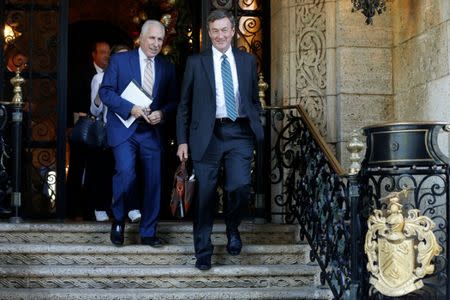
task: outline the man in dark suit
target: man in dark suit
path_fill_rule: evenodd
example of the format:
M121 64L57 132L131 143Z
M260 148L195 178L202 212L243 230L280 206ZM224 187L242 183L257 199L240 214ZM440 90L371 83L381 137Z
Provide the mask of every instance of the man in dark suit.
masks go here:
M250 195L251 165L255 143L263 141L263 130L259 119L260 105L258 99L256 60L252 55L230 46L235 32L234 18L228 11L215 10L208 17L208 31L213 47L188 59L185 70L177 116L177 133L178 149L177 154L180 160L186 160L190 151L198 184L196 192L194 215L194 246L197 260L195 266L202 271L210 268L213 246L210 239L216 205L216 194L218 171L223 166L225 178L224 188L227 201L225 216L228 242L227 251L232 255L240 255L242 244L238 228L241 221L241 211L247 206Z
M114 218L111 231L111 242L116 245L122 245L124 239L123 235L126 204L134 197L134 189L136 178L136 164L141 164L143 177L144 195L141 213L140 232L141 242L154 247L161 246L162 242L156 235L156 229L161 197L161 180L162 132L161 123L176 107L176 101L178 97L175 70L174 65L159 55L165 35L165 28L159 21L149 20L143 24L139 40L140 48L128 52L118 53L111 57L110 63L105 73L99 92L100 99L108 106L107 121L107 137L115 158L115 168L116 172L113 178L113 198L112 211ZM140 84L153 99L149 108L136 105L120 96L132 79ZM119 118L119 115L124 121L132 116L137 119L127 128Z
M103 212L106 216L106 210L110 202L99 198L93 198L92 188L95 188L95 182L90 181L96 179L91 176L90 172L96 165L91 156L91 152L86 145L70 143L70 148L69 167L67 181L68 212L69 217L77 219L82 218L89 220L93 218L95 212ZM90 110L91 80L95 74L103 72L106 68L108 64L110 52L110 47L108 43L104 41L96 41L92 46L91 53L92 61L81 69L73 73L70 79L68 110L68 126L71 127L78 121L79 117L88 115Z

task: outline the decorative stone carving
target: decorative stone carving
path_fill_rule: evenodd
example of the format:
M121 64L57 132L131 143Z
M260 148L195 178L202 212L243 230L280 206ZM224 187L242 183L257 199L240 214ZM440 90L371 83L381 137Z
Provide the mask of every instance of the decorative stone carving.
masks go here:
M89 288L93 289L124 288L128 289L135 288L155 289L158 288L255 288L262 287L266 288L275 287L297 287L307 285L314 285L314 281L313 277L306 275L305 276L299 275L292 276L287 275L271 276L252 276L248 275L236 277L220 276L210 274L207 276L199 276L194 279L190 276L135 276L117 276L111 277L85 276L80 277L76 276L69 276L62 278L39 276L40 277L26 278L21 277L15 278L4 278L0 279L0 288L67 288L79 288L84 289Z
M326 41L325 37L326 25L325 0L297 0L296 14L295 18L296 38L296 101L304 107L324 137L327 131L326 108L326 99L325 95L326 89Z
M88 233L78 232L68 232L24 233L12 233L4 232L0 234L0 243L50 243L67 244L71 243L84 244L98 244L109 245L110 243L108 232L92 232ZM162 233L162 238L169 244L192 244L192 233ZM293 232L270 232L271 240L273 243L280 244L287 244L293 240ZM242 238L244 243L253 244L262 244L266 237L261 237L258 233L242 232ZM125 244L139 244L139 237L137 233L127 233L125 235ZM226 235L213 233L212 237L213 243L217 245L219 244L223 245L227 243Z
M41 265L63 265L67 266L92 265L98 266L113 265L131 266L170 265L193 265L195 261L193 249L190 253L170 254L133 254L127 253L114 255L110 253L104 254L83 254L79 255L75 254L48 254L44 253L38 254L24 254L18 253L0 254L0 259L4 264L11 265L19 265L23 266L30 265L36 266ZM278 264L291 265L295 265L308 261L306 248L304 252L298 253L271 253L265 254L255 253L243 254L237 257L228 255L223 253L219 253L213 256L212 263L219 265L250 265L254 264L267 265L274 265Z

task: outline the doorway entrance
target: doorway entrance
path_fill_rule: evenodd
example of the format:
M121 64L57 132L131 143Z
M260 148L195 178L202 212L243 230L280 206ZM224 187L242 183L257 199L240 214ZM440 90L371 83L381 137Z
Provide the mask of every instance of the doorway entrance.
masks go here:
M6 43L6 37L0 43L2 57L0 79L6 85L6 59L3 54L11 47L17 48L26 53L29 59L28 68L21 74L26 80L24 87L24 98L27 103L24 115L24 124L22 166L22 215L28 218L52 218L63 219L67 216L66 205L66 178L68 167L69 148L67 144L70 125L70 104L68 100L68 85L71 75L76 68L84 66L90 59L90 46L95 39L102 38L112 44L119 42L133 46L139 34L140 27L143 21L148 18L158 19L166 25L168 40L162 52L175 62L180 80L184 70L184 64L187 56L210 46L205 25L205 19L210 10L220 8L232 11L236 17L237 35L235 45L258 56L258 70L269 80L269 57L270 14L269 1L261 0L247 1L239 0L219 1L213 0L191 1L152 0L146 1L124 0L93 0L88 2L79 0L63 1L54 0L27 4L17 0L0 0L0 23L3 28L7 25L13 28L16 33L15 41ZM170 190L173 171L176 165L174 128L168 137L166 148L166 191ZM167 202L160 207L169 207Z

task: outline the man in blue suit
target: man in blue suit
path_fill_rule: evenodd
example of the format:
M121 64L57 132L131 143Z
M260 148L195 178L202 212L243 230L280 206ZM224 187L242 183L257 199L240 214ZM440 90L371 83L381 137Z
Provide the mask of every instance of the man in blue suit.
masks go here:
M194 214L194 245L197 260L195 266L201 270L211 269L211 258L213 251L211 236L216 205L216 194L218 171L223 166L225 178L224 188L227 201L225 216L227 239L228 237L227 251L232 255L240 255L242 244L238 228L241 221L241 211L247 206L250 195L251 164L255 142L263 142L263 131L259 116L261 109L258 99L256 60L254 56L230 46L235 32L234 17L227 11L215 10L208 17L208 31L213 47L188 59L183 80L177 116L177 135L178 149L177 154L180 160L186 160L190 151L197 180L197 185Z
M140 164L142 168L144 186L140 228L141 243L155 247L161 246L162 242L156 235L156 229L161 197L161 182L162 130L162 121L176 108L177 92L175 69L174 65L159 55L165 36L165 28L161 23L155 20L148 20L143 25L139 39L140 47L134 50L113 55L105 74L99 92L99 97L108 108L107 121L107 132L108 144L112 149L115 159L115 174L113 178L113 196L112 211L114 219L111 230L111 242L116 245L122 245L124 240L124 224L127 203L134 194L136 178L136 165ZM120 96L132 79L141 84L153 100L149 108L136 105ZM125 120L132 116L137 119L128 127L123 124L118 116Z

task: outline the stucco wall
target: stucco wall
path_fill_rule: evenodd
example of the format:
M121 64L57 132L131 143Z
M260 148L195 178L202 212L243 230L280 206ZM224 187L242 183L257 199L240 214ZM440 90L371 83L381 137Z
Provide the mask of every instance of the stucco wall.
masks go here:
M393 79L395 116L397 120L417 120L450 121L450 50L449 46L450 38L450 0L398 0L392 3L393 43ZM448 134L440 134L439 141L441 150L445 153L449 152L449 139Z
M337 102L336 119L338 140L337 148L338 158L344 167L348 167L348 153L346 149L350 134L354 129L358 129L371 124L393 120L392 73L392 39L391 10L389 9L381 15L375 17L372 25L366 25L364 16L359 12L351 13L352 7L351 1L338 1L336 3L336 41L336 86Z
M450 73L449 69L450 55L448 44L450 39L450 2L446 0L397 0L391 4L393 8L393 78L395 115L398 120L450 120Z

